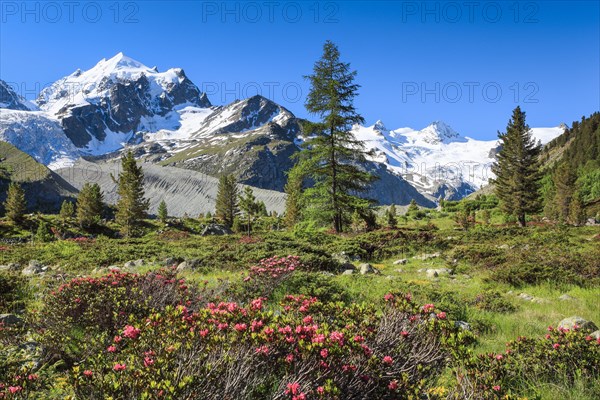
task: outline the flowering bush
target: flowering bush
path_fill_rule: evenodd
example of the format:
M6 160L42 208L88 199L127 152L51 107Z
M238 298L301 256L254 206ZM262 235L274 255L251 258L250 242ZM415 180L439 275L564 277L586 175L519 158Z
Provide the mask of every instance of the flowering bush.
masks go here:
M275 311L265 309L264 299L255 299L244 306L232 302L210 303L194 313L185 306L168 307L124 327L110 347L97 353L72 370L71 379L79 399L93 396L121 398L124 394L132 398L194 398L211 399L234 398L278 398L282 399L331 398L407 398L423 393L428 382L440 373L450 357L445 344L457 337L453 327L447 320L432 316L405 299L390 298L383 312L378 317L372 307L353 305L345 309L338 305L321 303L315 298L288 295ZM334 320L324 316L335 314L338 318Z
M485 354L474 357L467 361L464 370L460 374L458 390L461 398L493 399L506 398L517 398L510 395L522 392L533 382L565 382L572 386L577 379L596 381L600 379L600 340L593 337L586 332L576 329L572 330L548 327L548 333L542 338L533 338L519 337L514 341L507 343L506 351L501 354Z
M178 280L173 269L163 269L141 275L112 271L108 274L99 278L86 277L74 279L60 286L46 297L44 309L38 314L37 328L41 335L40 341L46 348L50 357L57 357L70 363L76 362L105 345L130 318L143 318L154 310L164 309L166 305L190 304L199 300L182 280Z

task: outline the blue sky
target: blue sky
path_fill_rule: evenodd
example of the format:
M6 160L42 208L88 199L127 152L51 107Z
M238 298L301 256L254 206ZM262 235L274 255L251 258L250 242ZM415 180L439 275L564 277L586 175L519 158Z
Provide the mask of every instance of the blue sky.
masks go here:
M372 2L350 1L251 1L247 2L197 1L116 1L67 2L58 1L38 2L4 1L0 3L0 78L20 86L22 94L31 99L39 88L73 72L77 68L87 69L103 58L109 58L121 51L144 64L164 70L173 67L183 67L190 79L207 91L213 104L222 104L260 92L288 108L298 116L308 117L303 105L308 86L301 76L310 73L315 60L320 56L323 42L328 39L338 44L343 58L358 71L357 82L362 85L356 106L369 125L380 119L390 128L405 127L422 128L435 120L443 120L464 135L484 139L494 139L498 130L504 130L512 109L518 104L527 112L529 126L555 126L562 122L569 123L600 109L600 9L598 1L515 1L439 2L403 1Z

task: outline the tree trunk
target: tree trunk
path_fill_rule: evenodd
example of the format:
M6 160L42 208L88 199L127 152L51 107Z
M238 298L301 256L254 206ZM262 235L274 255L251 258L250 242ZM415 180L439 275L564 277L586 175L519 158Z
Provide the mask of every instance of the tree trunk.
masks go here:
M525 227L526 225L525 214L523 213L518 215L518 222L520 227Z

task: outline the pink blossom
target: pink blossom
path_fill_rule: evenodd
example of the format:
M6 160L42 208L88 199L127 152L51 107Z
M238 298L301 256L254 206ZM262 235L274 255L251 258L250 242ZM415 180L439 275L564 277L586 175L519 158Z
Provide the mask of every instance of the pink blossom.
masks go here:
M123 336L132 339L136 339L139 335L141 331L139 331L141 330L130 325L128 325L124 328L123 332Z
M124 364L122 364L116 363L113 368L114 370L118 372L123 371L126 369L126 365Z
M423 307L423 311L426 312L430 312L434 310L435 309L435 305L433 304L425 304Z
M498 385L496 385L491 388L495 391L500 391L501 387Z
M409 332L404 330L402 331L401 332L401 336L406 338L407 337L409 336Z
M391 301L394 297L394 295L390 293L389 293L384 296L384 300L387 302Z
M317 393L320 395L323 395L324 393L324 388L321 386L320 385L317 389Z
M8 389L11 394L17 393L23 390L21 386L9 386Z
M556 349L558 349L560 346L560 344L556 343L554 345L553 343L553 348Z
M383 357L383 363L386 364L390 365L394 362L393 361L392 357L388 356L384 356L386 357Z
M503 358L504 357L500 354L499 354L495 356L496 360L502 360Z
M390 382L388 386L388 389L394 391L398 389L398 384L397 380L394 380Z
M114 338L114 342L116 343L120 343L122 341L122 337L120 336L115 336Z
M246 330L247 326L245 323L237 323L236 325L235 323L234 329L239 332L242 332Z
M438 313L437 316L438 319L442 320L446 319L446 313L442 311L443 312Z
M297 395L300 387L299 383L295 382L293 383L291 383L287 384L287 388L285 392L287 394Z
M117 350L115 346L112 345L108 347L107 350L108 352L113 353L117 351L115 350Z
M87 377L88 377L88 378L93 376L93 372L90 370L84 370L83 375Z
M148 357L145 357L144 360L144 366L147 367L148 367L154 364L155 362L152 358Z
M320 353L321 357L326 358L327 358L327 357L329 353L328 354L328 349L324 348L320 351Z
M288 354L285 359L286 362L288 363L292 363L294 359L294 355L292 354Z

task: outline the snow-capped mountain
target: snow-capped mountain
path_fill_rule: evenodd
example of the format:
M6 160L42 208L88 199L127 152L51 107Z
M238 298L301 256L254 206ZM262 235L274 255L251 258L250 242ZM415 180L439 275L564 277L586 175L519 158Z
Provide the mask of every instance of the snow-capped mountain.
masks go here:
M33 103L27 100L15 92L9 84L2 80L0 80L0 109L6 109L27 111L31 111L38 110L38 107Z
M241 183L266 189L283 190L286 180L286 173L293 165L292 155L300 150L298 145L302 140L300 120L287 109L264 97L258 95L222 106L212 106L206 95L178 67L160 72L120 53L109 59L103 59L88 71L79 70L47 87L39 95L35 104L22 98L7 84L0 80L0 140L10 142L42 163L54 169L71 165L81 156L117 157L123 149L132 149L136 156L150 162L198 171L210 175L234 174ZM422 205L431 206L438 197L449 199L462 198L485 184L491 176L490 167L498 150L497 141L481 141L460 135L444 122L437 121L421 130L406 128L389 130L379 121L372 126L356 126L353 131L372 153L370 161L365 167L379 177L369 196L385 204L407 204L413 197ZM545 143L562 133L564 128L533 128L534 135Z
M415 130L411 128L401 128L389 131L381 121L377 121L373 126L354 126L354 132L357 138L365 143L366 149L372 151L371 160L387 165L390 170L406 179L422 193L427 194L435 198L456 199L462 198L486 184L493 175L490 169L495 157L498 140L483 141L460 135L444 122L437 121L421 130ZM532 128L532 135L544 144L563 133L565 125L552 128Z
M10 143L22 151L33 156L37 161L54 169L69 165L79 156L79 152L63 131L58 121L50 117L45 113L39 110L35 104L28 101L19 95L5 82L0 79L0 140Z
M174 109L186 107L207 108L211 106L208 99L186 76L183 70L179 68L170 69L165 72L158 72L157 67L151 68L120 53L109 59L104 59L87 71L78 70L43 90L37 99L37 103L41 109L59 120L66 134L78 148L82 148L85 153L97 155L117 150L133 138L134 134L139 131L151 131L164 125L177 126L180 118Z

